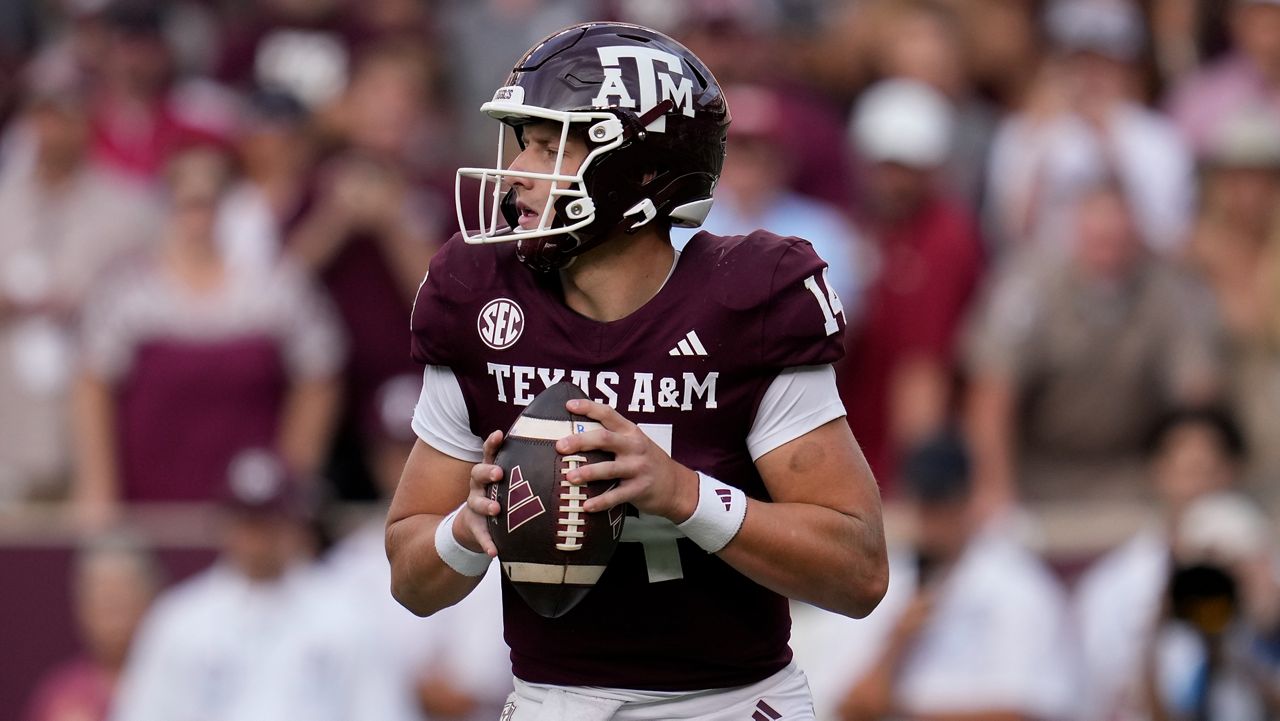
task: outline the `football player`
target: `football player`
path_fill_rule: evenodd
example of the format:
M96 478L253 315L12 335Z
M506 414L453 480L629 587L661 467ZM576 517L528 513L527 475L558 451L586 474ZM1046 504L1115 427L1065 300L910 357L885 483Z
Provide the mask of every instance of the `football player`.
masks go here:
M421 616L458 602L474 588L497 552L485 526L501 507L484 493L502 474L493 461L505 429L540 390L564 379L579 385L591 399L566 404L603 427L557 441L562 455L595 448L616 454L613 461L581 466L567 475L572 484L620 478L616 488L586 502L589 513L628 503L634 510L607 570L581 604L560 618L539 617L504 583L504 624L517 680L503 719L812 719L813 712L803 674L791 662L788 597L852 616L866 615L879 603L888 581L878 488L844 419L831 365L842 354L843 310L810 243L761 231L731 238L698 233L679 254L668 240L671 226L696 227L706 217L724 157L730 113L711 70L675 40L641 26L591 22L554 33L527 52L481 112L501 122L497 167L458 170L459 222L466 229L463 179L480 183L480 226L457 235L435 256L417 298L412 323L414 357L427 366L413 425L418 437L388 516L387 542L396 599Z

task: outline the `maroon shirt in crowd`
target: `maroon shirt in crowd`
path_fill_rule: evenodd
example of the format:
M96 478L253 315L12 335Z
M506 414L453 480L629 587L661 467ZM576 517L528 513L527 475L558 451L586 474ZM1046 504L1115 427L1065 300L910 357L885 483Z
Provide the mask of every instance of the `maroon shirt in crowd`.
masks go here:
M118 391L119 460L125 500L134 501L206 501L217 497L225 484L226 470L234 456L245 448L271 448L277 445L282 410L288 379L276 339L264 334L206 341L165 338L147 340L136 349L132 370Z
M108 277L86 307L82 336L86 371L110 385L116 401L114 423L122 497L132 501L191 501L216 499L224 485L230 459L245 447L277 447L286 394L292 382L335 377L343 357L343 341L329 302L301 270L283 262L272 268L232 270L219 289L199 292L184 287L167 273L155 258L143 258Z
M893 374L903 363L915 359L929 359L951 369L957 332L982 270L983 254L975 219L964 207L943 199L933 199L911 220L889 228L868 228L880 255L879 274L864 293L862 323L849 337L849 354L840 372L840 386L851 427L865 454L885 495L894 495L896 466L890 434L889 404Z

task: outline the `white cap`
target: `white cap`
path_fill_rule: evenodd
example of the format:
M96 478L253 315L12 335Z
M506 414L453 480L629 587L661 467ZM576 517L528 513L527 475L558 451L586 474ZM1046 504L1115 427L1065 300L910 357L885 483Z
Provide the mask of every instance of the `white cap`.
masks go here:
M943 164L950 152L953 123L953 111L949 102L943 95L924 83L902 79L893 79L877 83L865 91L857 104L850 130L851 139L861 156L873 162L893 162L916 168L934 168Z
M1176 552L1182 562L1216 561L1229 563L1250 558L1255 558L1271 550L1272 538L1269 520L1257 505L1239 493L1219 492L1195 500L1185 511L1178 524Z

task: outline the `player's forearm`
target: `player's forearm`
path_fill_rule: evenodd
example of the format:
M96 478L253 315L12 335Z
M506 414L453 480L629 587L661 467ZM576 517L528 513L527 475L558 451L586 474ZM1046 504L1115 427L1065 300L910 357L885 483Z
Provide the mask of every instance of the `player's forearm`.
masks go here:
M862 617L871 612L883 597L888 585L888 565L880 514L865 518L806 503L772 503L752 500L741 530L719 554L721 558L746 576L777 593L852 617Z
M419 514L406 517L389 523L386 534L386 549L392 572L391 593L398 602L416 615L427 616L457 603L469 594L479 583L483 576L469 577L458 573L444 563L436 549L434 541L436 529L444 517L436 515Z

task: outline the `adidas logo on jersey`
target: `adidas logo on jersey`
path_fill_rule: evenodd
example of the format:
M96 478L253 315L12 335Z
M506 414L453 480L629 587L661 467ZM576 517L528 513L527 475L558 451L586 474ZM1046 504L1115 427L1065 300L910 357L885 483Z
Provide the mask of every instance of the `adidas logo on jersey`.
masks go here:
M698 337L695 331L691 330L686 335L684 339L680 340L676 347L672 348L669 352L669 356L707 356L708 353Z

